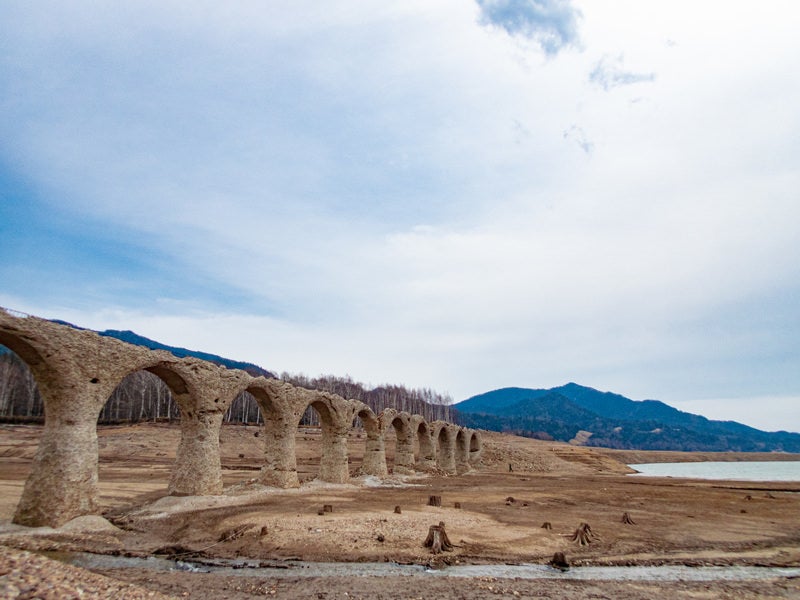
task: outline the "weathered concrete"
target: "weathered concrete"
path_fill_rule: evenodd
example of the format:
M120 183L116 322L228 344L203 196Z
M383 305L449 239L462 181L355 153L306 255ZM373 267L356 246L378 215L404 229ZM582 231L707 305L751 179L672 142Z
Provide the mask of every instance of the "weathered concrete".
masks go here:
M482 438L479 432L474 430L470 430L469 441L469 461L471 465L477 465L480 461L482 454Z
M151 350L39 318L12 314L0 307L0 343L14 351L30 367L45 405L45 422L38 450L13 521L20 524L58 526L75 517L98 512L98 464L97 417L116 386L129 374L145 369L164 380L180 409L181 437L167 493L177 495L208 495L222 492L219 435L224 413L239 393L246 390L256 398L264 419L264 462L260 476L261 483L282 487L299 486L294 442L301 418L309 406L319 414L322 427L322 449L318 479L341 484L349 480L347 437L358 416L368 437L361 472L386 478L385 434L393 428L396 434L394 473L410 474L436 466L447 472L465 471L480 458L480 436L443 421L427 424L421 416L388 409L377 416L364 404L328 393L297 388L285 382L252 377L242 371L230 370L193 358L180 359L167 352ZM415 460L415 444L420 458Z
M416 467L423 471L429 471L436 468L436 450L430 427L420 415L412 415L411 420L411 427L415 440L415 445L418 450L418 457L416 460Z
M437 467L443 471L453 474L457 473L455 454L455 432L458 428L446 422L437 421L432 424L433 436L436 444L437 458Z
M386 408L380 415L379 420L384 436L390 429L394 429L396 438L394 458L393 473L405 475L414 474L414 454L413 439L410 424L410 415L404 412L400 412L391 408Z
M462 474L472 470L469 461L469 443L467 438L468 434L465 430L461 429L456 432L455 443L455 464L457 473Z
M361 470L363 474L384 478L388 476L388 469L386 460L384 439L378 417L373 412L367 405L360 402L354 401L353 406L354 416L360 419L367 437Z

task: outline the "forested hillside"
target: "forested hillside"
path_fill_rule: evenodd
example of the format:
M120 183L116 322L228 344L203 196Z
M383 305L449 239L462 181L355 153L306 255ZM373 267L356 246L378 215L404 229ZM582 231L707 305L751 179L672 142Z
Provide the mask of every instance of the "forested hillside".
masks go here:
M686 451L733 451L756 452L773 451L800 452L800 434L789 432L766 432L731 421L717 421L682 411L656 400L635 401L610 392L601 392L592 388L570 383L563 386L547 389L504 388L475 396L455 405L461 423L467 426L507 432L528 437L565 441L609 448Z

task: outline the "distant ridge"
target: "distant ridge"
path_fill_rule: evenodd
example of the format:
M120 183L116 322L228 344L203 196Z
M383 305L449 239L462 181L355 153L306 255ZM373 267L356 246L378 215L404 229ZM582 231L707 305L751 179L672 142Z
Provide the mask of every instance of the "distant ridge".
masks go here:
M166 345L135 333L129 330L106 330L97 332L99 335L114 338L131 344L145 347L154 350L164 350L180 358L192 357L207 361L227 368L244 370L254 377L262 376L269 378L276 378L275 374L255 364L226 358L214 354L191 350L185 348ZM52 321L75 329L86 330L86 329L65 321L54 319Z
M475 396L454 405L461 421L468 426L508 432L529 437L570 441L581 431L591 433L585 445L627 449L693 451L800 452L800 434L788 432L766 432L732 421L717 421L682 411L656 400L635 401L618 394L600 391L573 383L549 389L503 388Z
M185 348L169 346L137 334L131 331L106 330L98 333L103 336L110 337L132 344L146 347L155 350L165 350L180 358L187 357L192 357L200 359L232 369L240 369L247 372L253 376L263 376L269 378L276 378L273 373L255 364L229 359L213 354L191 350Z

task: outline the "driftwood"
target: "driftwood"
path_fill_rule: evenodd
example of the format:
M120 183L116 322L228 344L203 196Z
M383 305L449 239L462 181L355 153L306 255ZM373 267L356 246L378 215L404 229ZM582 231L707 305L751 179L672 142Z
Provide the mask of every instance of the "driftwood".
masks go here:
M551 560L548 564L554 568L558 569L562 571L567 571L570 567L568 562L563 552L556 552Z
M451 551L454 546L452 544L449 539L445 530L445 526L444 522L440 522L439 525L430 525L428 534L424 543L424 547L430 548L433 554L438 554L444 551Z
M571 536L572 541L576 541L582 546L587 545L600 538L591 529L590 525L587 523L581 523L580 525Z
M552 526L551 523L546 521L541 526L541 528L543 528L547 530L552 530Z
M625 524L635 525L636 523L633 521L628 512L624 512L621 521L624 525Z
M442 500L440 495L431 495L430 497L429 495L428 505L430 506L441 507L442 503Z

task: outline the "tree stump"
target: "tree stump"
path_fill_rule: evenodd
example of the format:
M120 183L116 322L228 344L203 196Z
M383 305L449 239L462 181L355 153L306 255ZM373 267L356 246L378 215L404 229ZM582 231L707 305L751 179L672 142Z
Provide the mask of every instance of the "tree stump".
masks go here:
M571 536L572 541L576 541L582 546L590 544L593 541L599 539L597 535L592 531L590 525L587 523L581 523L580 525Z
M552 530L552 526L550 522L544 522L541 526L541 528L543 528L547 530Z
M428 505L431 506L437 507L441 507L442 503L442 500L440 495L431 495L430 497L429 495Z
M624 512L621 520L623 524L635 525L636 523L633 521L628 512Z
M394 512L396 514L400 514L402 513L401 508L398 504L396 507L395 505Z
M570 567L568 562L563 552L556 552L551 560L548 564L552 567L562 571L567 571Z
M439 525L433 525L429 527L429 532L424 543L424 547L430 548L433 554L438 554L444 551L451 551L453 547L446 533L444 522L440 522Z

